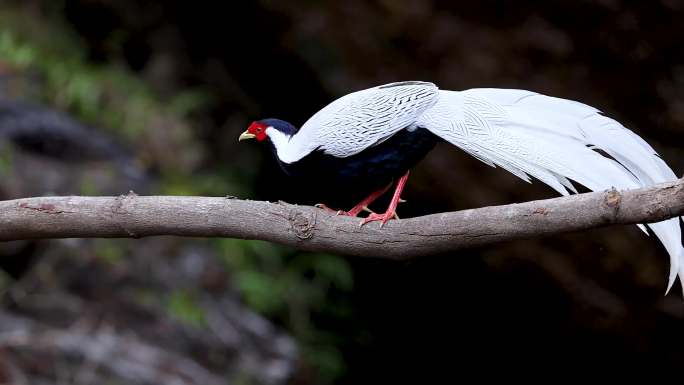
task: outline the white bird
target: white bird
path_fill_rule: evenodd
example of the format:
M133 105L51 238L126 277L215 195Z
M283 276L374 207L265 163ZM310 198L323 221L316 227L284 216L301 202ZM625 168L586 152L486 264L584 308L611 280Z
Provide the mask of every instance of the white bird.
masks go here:
M322 183L357 187L359 191L371 194L349 211L339 211L338 214L356 216L391 186L393 180L399 179L388 210L383 214L371 213L361 224L379 220L383 224L396 216L396 209L410 169L441 140L451 143L492 167L499 166L528 182L534 177L564 195L577 192L572 182L578 183L593 191L637 188L677 179L674 173L650 145L636 134L594 108L575 101L552 97L525 90L484 88L459 91L440 90L430 82L408 81L383 85L349 94L334 101L315 114L299 129L280 119L266 119L253 122L239 140L255 138L259 141L267 140L285 172L291 175L316 178ZM671 288L677 275L684 284L684 260L679 217L647 225L664 245L670 255L670 270L667 291ZM646 232L645 225L638 226Z

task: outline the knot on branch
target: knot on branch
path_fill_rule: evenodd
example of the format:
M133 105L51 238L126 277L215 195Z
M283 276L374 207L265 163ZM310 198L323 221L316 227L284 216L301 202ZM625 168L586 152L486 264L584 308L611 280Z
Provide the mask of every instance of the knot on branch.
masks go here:
M612 216L609 218L610 222L616 222L618 218L618 214L620 210L621 200L622 202L622 197L619 191L617 191L614 187L607 192L604 198L604 202L611 210Z
M124 207L124 203L125 205L127 199L131 199L139 196L131 190L126 194L122 194L116 197L115 201L111 209L112 213L117 214L128 214L127 210Z
M139 238L140 236L131 230L129 228L126 224L126 220L121 218L116 218L117 215L122 216L128 214L128 210L124 206L127 201L139 196L131 190L126 194L124 194L117 196L111 208L111 212L115 214L115 220L118 226L127 233L129 237L134 238Z
M310 215L308 216L301 210L294 209L290 211L289 222L292 230L297 237L302 240L309 239L313 237L317 217L315 210L308 210Z
M550 212L550 210L544 207L537 207L533 212L533 214L536 214L545 216L549 214Z

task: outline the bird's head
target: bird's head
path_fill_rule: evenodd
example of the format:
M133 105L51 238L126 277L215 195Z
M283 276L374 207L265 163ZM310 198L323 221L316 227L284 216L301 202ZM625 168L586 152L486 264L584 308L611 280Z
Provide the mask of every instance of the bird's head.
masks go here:
M242 133L239 137L239 141L250 139L255 139L260 142L268 138L273 138L274 135L290 137L297 133L298 129L289 123L278 119L263 119L252 123L245 132Z

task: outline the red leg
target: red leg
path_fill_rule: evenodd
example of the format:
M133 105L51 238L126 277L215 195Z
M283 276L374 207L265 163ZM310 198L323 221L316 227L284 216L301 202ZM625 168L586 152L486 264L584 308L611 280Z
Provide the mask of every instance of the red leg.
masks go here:
M384 193L391 187L391 183L385 187L372 193L358 204L348 211L343 211L341 210L337 211L330 208L323 204L318 204L315 206L323 209L327 211L334 212L338 215L343 215L355 217L360 213L365 210L370 212L368 206Z
M409 171L407 171L405 175L400 178L398 182L393 196L390 202L389 206L387 210L384 214L380 214L372 213L360 223L360 226L373 221L381 221L380 228L389 220L395 218L399 219L396 214L396 210L397 206L401 199L401 195L403 188L404 188L409 176Z
M342 214L351 216L356 217L362 211L366 210L370 212L368 206L387 191L391 187L391 183L385 187L372 193L366 198L347 212L343 212Z

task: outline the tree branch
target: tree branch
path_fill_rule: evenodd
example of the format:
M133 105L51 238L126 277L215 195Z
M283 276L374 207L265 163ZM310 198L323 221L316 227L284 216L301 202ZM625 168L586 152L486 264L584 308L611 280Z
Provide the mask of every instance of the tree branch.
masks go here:
M115 197L41 197L0 201L0 241L53 238L138 237L165 235L200 237L225 237L271 241L304 250L395 259L405 259L509 240L581 230L611 225L655 222L684 214L684 178L677 181L640 189L620 192L614 190L515 204L480 208L391 221L382 228L375 222L359 228L359 219L332 215L315 207L215 197L139 196L132 193Z

